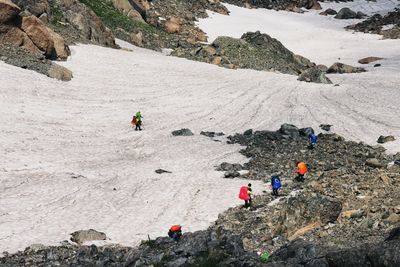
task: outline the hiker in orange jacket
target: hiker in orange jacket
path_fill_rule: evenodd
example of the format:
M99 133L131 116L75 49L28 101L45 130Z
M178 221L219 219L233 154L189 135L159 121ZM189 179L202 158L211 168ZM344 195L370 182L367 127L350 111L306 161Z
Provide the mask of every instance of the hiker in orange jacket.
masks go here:
M307 174L307 167L306 163L298 161L296 161L297 173L296 181L297 180L303 182L304 182L304 176L306 172Z
M168 235L168 236L176 241L179 241L182 235L182 232L181 225L172 225L169 230Z

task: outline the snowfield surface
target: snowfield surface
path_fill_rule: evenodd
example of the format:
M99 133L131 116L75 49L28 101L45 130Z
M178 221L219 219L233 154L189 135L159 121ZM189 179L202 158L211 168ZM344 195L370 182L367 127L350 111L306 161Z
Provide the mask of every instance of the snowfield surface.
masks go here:
M320 123L334 124L334 131L350 139L375 144L378 136L392 134L400 141L400 76L400 41L382 41L376 36L347 32L341 29L342 25L312 13L302 15L275 12L275 20L282 22L269 25L271 33L281 32L282 42L296 52L322 63L329 63L340 57L351 63L365 56L385 56L379 68L368 67L368 73L329 76L339 86L312 84L297 81L295 76L247 70L229 70L210 65L167 56L121 43L133 51L115 50L96 46L82 45L71 47L73 55L64 65L73 71L74 79L70 82L60 82L36 73L0 63L0 251L15 251L35 243L56 244L67 239L73 231L92 228L106 233L110 239L105 243L137 244L140 240L165 234L171 224L181 223L185 232L205 229L223 210L242 203L237 198L239 187L249 181L222 179L223 173L214 171L214 166L224 161L241 163L247 160L237 152L241 147L215 141L199 134L201 130L220 131L231 134L249 129L276 129L284 122L317 128ZM131 117L139 109L144 117L144 131L136 132L130 126ZM271 12L264 10L242 10L235 18L245 20L236 24L253 23L245 14L254 14L254 22L260 12ZM171 131L185 127L192 130L196 135L187 137L172 137ZM269 187L258 182L252 182L256 194ZM400 151L400 142L396 141L387 145L391 152ZM160 167L173 173L158 175L154 171ZM267 24L261 23L260 30L264 31ZM326 25L326 31L315 25ZM218 18L213 17L209 20L215 23Z

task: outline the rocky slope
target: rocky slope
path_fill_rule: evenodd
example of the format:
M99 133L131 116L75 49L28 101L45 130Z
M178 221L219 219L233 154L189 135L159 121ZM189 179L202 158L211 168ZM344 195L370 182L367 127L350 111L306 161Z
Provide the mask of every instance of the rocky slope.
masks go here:
M297 1L280 0L276 1L272 0L259 0L255 1L247 0L224 0L223 2L239 6L250 8L264 8L278 10L285 10L290 11L301 12L300 8L314 9L318 10L322 8L321 7L317 0L295 0Z
M314 68L320 74L312 76L309 80L305 79L303 81L316 82L331 83L327 77L320 71L316 68L316 64L311 62L307 59L298 55L295 55L285 47L277 40L259 32L249 32L242 35L240 39L228 37L219 37L210 45L200 45L195 48L179 48L173 51L172 55L198 61L205 62L233 69L239 68L250 69L265 71L276 71L289 74L298 75L310 68Z
M382 147L372 147L361 143L349 142L334 134L320 134L317 149L307 149L307 141L304 135L312 129L298 129L291 125L283 125L278 132L262 131L253 133L249 131L243 135L236 135L231 138L232 142L248 146L241 152L252 159L244 167L250 171L245 178L268 180L272 173L280 173L284 181L283 197L274 205L267 205L273 198L267 195L255 199L255 212L249 212L240 208L234 208L223 214L217 222L225 228L246 237L245 248L273 250L292 239L302 236L307 240L324 245L333 245L339 247L357 246L361 240L371 242L382 241L382 232L386 232L400 223L400 200L396 194L400 186L400 166L392 162L400 158L400 154L392 156L385 154ZM304 185L294 181L295 160L305 161L310 168ZM240 217L247 219L243 222L237 223ZM326 211L322 206L332 207ZM314 205L314 199L319 203ZM251 234L247 229L252 229Z
M368 33L380 34L386 39L400 39L400 9L396 9L383 16L379 14L376 14L369 18L361 22L354 25L348 26L347 29Z
M284 184L278 199L267 192L254 198L253 206L250 210L242 207L232 208L221 214L216 222L208 230L184 234L183 238L177 243L166 237L143 241L138 248L82 246L67 244L55 247L34 246L16 254L0 258L1 266L149 266L352 266L396 266L400 262L398 252L400 245L400 200L397 194L400 188L400 154L386 155L382 147L347 141L335 134L320 134L318 146L314 149L307 149L307 134L314 131L310 128L299 129L293 125L285 124L277 131L249 131L229 137L231 143L238 143L247 147L241 151L251 160L243 166L223 163L218 169L227 171L231 168L236 169L247 169L246 178L265 180L267 190L270 174L279 173ZM303 160L308 164L309 170L304 183L294 181L294 160ZM264 261L257 256L256 252L272 254L269 261Z

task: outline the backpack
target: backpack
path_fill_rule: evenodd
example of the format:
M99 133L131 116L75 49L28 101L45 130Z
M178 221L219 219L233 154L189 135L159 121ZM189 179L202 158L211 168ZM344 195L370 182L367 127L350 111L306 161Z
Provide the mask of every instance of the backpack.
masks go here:
M132 125L136 125L136 116L133 116L131 123Z
M248 187L247 186L243 186L240 188L239 199L244 200L248 200L250 199L248 191Z
M171 232L176 232L181 230L181 226L179 225L172 225L170 229Z
M272 176L272 187L273 189L277 189L281 188L281 181L279 177L277 176Z
M310 137L310 141L312 144L316 144L318 139L318 138L315 134L311 134Z

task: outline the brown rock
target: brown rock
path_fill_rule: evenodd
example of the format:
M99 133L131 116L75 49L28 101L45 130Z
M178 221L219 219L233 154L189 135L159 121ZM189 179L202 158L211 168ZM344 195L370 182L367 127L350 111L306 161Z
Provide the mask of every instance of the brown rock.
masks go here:
M57 64L53 63L51 67L48 72L48 76L62 81L70 81L73 77L73 75L71 71L64 67Z
M214 57L211 63L215 65L220 65L222 61L222 58L218 56L216 57Z
M50 32L44 23L35 16L30 16L28 17L23 17L22 20L21 28L29 37L32 41L40 50L44 51L45 55L49 57L53 56L54 52L54 42L52 36Z
M54 43L55 55L56 59L61 60L65 60L70 56L70 52L69 48L65 43L64 39L61 36L50 29L48 29L51 35L52 39Z
M12 44L16 46L23 47L32 53L36 54L41 52L33 43L26 33L16 27L8 27L5 33L1 34L0 32L0 43L7 43Z
M390 185L391 184L391 180L390 179L386 174L383 174L379 176L380 180L386 185Z
M135 45L140 47L144 47L143 46L144 37L143 32L140 31L136 33L131 33L130 36L131 42Z
M208 55L212 56L216 54L216 49L214 47L210 46L206 46L201 49L206 52Z
M304 235L306 233L316 228L320 227L321 223L319 222L313 222L315 223L311 223L297 230L294 234L287 238L291 241L299 237Z
M128 0L112 0L113 6L127 16L132 19L137 20L144 22L144 21L141 14L136 10L135 10L129 2Z
M364 72L365 70L365 69L357 67L353 67L353 66L337 62L336 61L327 71L327 73L341 73L339 74L346 73L355 73Z
M10 0L0 0L0 23L4 23L11 20L19 14L20 11L21 13L21 9Z
M367 58L360 59L358 62L358 63L363 64L368 64L372 62L379 61L377 60L381 60L384 58L376 57L365 57Z
M341 213L341 217L344 218L348 219L353 218L362 218L360 217L364 216L364 212L361 210L346 210L348 211L344 211Z
M395 213L393 213L386 219L385 220L385 221L391 224L396 224L400 222L400 215Z
M170 18L165 24L165 28L166 32L171 33L176 33L180 32L181 28L181 26L176 18Z

